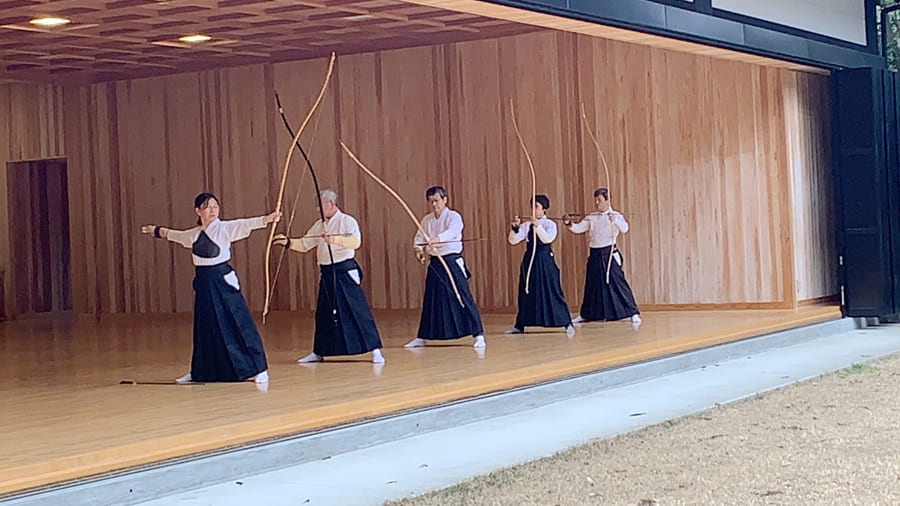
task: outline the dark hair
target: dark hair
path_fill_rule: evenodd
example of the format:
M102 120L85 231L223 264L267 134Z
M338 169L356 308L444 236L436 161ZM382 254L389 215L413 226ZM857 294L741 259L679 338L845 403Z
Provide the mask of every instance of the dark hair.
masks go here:
M194 202L194 208L202 208L210 199L214 199L220 203L219 199L212 193L204 192L196 196Z
M447 196L446 190L441 186L433 186L429 188L425 192L426 199L430 198L433 195L437 194L442 198Z
M601 187L601 188L596 189L593 194L594 197L603 196L604 200L609 200L609 190L606 188Z
M207 205L209 200L214 199L220 204L222 204L217 197L211 193L206 192L198 194L195 198L194 203L195 209L200 209ZM202 222L198 217L197 224L202 226Z
M541 194L537 194L534 199L537 203L541 204L543 208L546 212L550 207L550 203L549 198L545 195Z

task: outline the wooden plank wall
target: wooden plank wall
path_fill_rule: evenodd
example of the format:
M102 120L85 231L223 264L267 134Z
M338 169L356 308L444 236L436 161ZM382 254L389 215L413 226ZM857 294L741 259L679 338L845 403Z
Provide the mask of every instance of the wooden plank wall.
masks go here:
M25 84L12 83L0 85L0 150L0 196L6 197L8 190L6 162L63 157L65 153L63 126L62 91L60 87L37 84ZM4 282L11 266L9 209L8 202L0 206L0 272L0 318L13 314L15 291L11 283Z
M593 39L580 38L581 72L587 111L593 111L600 128L600 141L610 166L615 205L631 213L634 229L625 239L636 298L646 304L761 303L784 301L786 293L783 259L787 207L770 190L783 185L786 175L783 142L783 116L779 70ZM584 141L581 145L585 168L585 186L601 177L596 151Z
M826 80L805 74L785 71L782 75L785 103L785 129L789 154L790 190L792 197L792 216L794 232L794 269L796 280L797 299L801 301L815 300L839 294L838 266L835 234L834 179L829 169L831 152L830 137L831 113L829 88Z
M264 67L252 66L213 72L187 74L66 89L66 130L71 139L70 166L93 169L73 171L70 184L78 194L92 196L74 204L72 228L86 231L73 246L73 266L77 273L74 288L76 307L80 313L189 311L193 299L191 280L193 273L190 251L138 235L140 224L157 223L186 229L194 225L193 198L199 191L213 190L223 202L225 217L262 214L270 207L266 201L270 186L277 185L275 163L268 153L272 136L268 89L260 78ZM258 233L248 241L236 244L231 254L246 297L252 301L262 301L261 252L266 240Z
M638 302L646 307L731 306L784 307L830 283L824 270L810 262L782 262L812 250L821 240L817 226L831 214L814 212L825 202L809 199L807 222L789 219L795 195L819 190L800 185L784 198L777 190L798 179L797 170L814 171L821 182L828 178L827 134L818 125L828 113L800 114L797 109L827 100L824 77L562 33L545 32L491 40L342 56L319 113L302 138L323 185L338 190L343 209L360 219L365 243L357 256L366 273L365 287L373 307L418 308L425 271L409 252L414 226L395 202L342 155L337 142L342 138L369 166L395 187L418 213L425 214L424 189L442 183L466 221L465 237L487 239L465 245L465 255L473 273L473 291L484 310L510 309L515 304L515 284L522 250L505 244L509 219L528 210L530 174L510 123L510 98L537 171L538 191L550 195L552 215L592 209L591 192L597 186L610 184L614 206L627 214L633 230L620 239ZM219 193L226 217L260 215L272 209L289 138L274 107L273 92L277 89L295 129L322 82L324 59L237 68L65 89L64 112L73 226L72 242L73 296L76 312L162 312L191 310L190 252L136 234L140 224L158 222L186 229L193 225L192 197L201 190ZM276 292L276 309L313 308L318 274L312 256L293 253L284 258ZM233 261L252 308L262 308L264 231L234 246ZM587 239L563 231L555 247L570 305L580 303ZM291 235L302 235L316 215L309 178L301 189ZM611 169L608 183L578 110L582 102ZM284 201L288 220L304 166L296 156ZM789 122L804 123L804 148L787 138Z

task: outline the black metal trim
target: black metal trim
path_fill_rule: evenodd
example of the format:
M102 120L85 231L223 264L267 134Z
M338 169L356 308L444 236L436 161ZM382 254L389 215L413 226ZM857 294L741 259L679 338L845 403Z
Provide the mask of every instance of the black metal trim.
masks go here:
M813 32L799 28L770 21L758 18L755 18L725 10L713 8L711 13L717 18L733 20L742 23L746 25L750 25L800 37L805 39L812 40L873 53L877 53L877 46L873 52L871 48L867 19L866 26L866 44L862 44Z
M719 18L768 29L801 37L806 39L829 43L857 49L865 48L867 52L878 54L877 40L876 44L872 44L872 37L876 36L877 30L873 19L869 19L875 12L874 7L878 0L864 0L872 5L866 5L866 44L861 44L795 27L722 9L714 8L711 0L648 0L653 2L710 15Z
M869 52L873 54L880 54L878 43L877 26L878 20L876 16L876 6L880 0L865 0L866 27L867 31L867 40L869 43Z
M871 42L865 46L739 15L733 19L718 14L725 12L711 8L712 13L701 12L711 0L699 0L695 3L681 0L578 0L482 0L487 2L648 33L761 55L808 65L832 69L864 67L885 68L884 59L878 55ZM866 21L868 34L874 31L874 11L870 14L867 7L875 0L866 0L867 8Z
M833 73L828 78L829 84L831 115L830 113L831 153L831 177L835 207L833 216L835 229L833 238L837 257L833 260L837 265L837 280L839 285L840 305L843 318L848 316L845 297L846 277L846 268L843 261L844 252L844 214L839 206L843 199L843 188L841 182L841 174L842 166L839 154L841 149L840 136L840 123L836 113L840 106L840 96L837 75Z
M713 10L712 4L712 0L694 0L693 4L695 5L695 9L696 11L708 14L712 14Z

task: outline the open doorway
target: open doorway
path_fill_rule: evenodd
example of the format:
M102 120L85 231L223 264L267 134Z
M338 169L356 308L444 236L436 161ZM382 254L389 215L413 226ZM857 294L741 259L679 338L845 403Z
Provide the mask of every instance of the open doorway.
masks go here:
M13 298L7 306L11 311L8 317L17 318L72 310L72 293L70 275L70 250L67 179L67 165L65 159L31 160L7 163L10 255L10 268L5 282L10 289L5 292Z

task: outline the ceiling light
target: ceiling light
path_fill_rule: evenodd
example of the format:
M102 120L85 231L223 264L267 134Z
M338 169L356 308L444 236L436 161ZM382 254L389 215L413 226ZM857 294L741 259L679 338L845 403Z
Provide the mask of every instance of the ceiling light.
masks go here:
M51 16L42 17L36 18L29 20L29 23L34 25L48 28L52 28L62 26L70 23L70 20L65 18Z
M211 38L210 36L202 34L194 34L190 35L186 35L179 38L178 40L185 43L191 44L195 44L205 42L210 40Z

